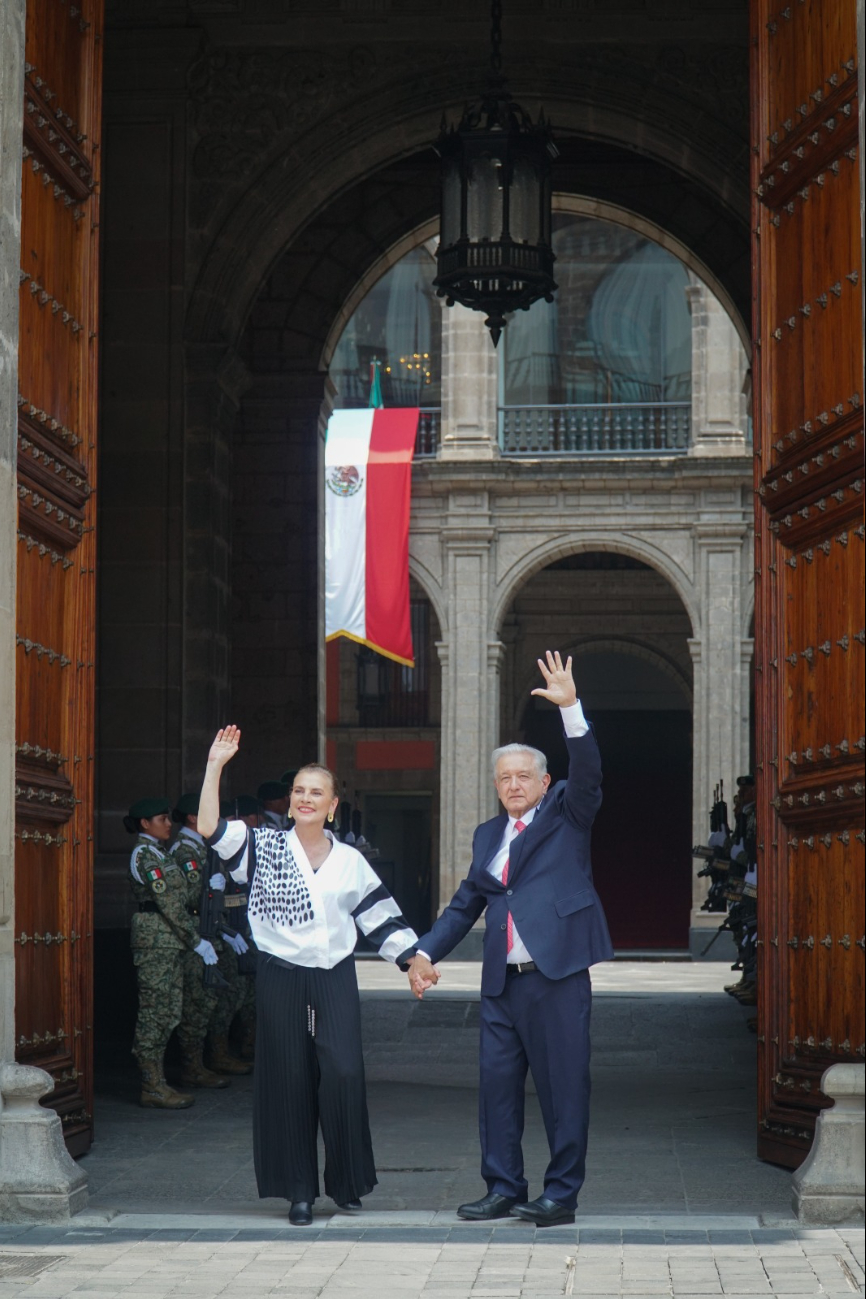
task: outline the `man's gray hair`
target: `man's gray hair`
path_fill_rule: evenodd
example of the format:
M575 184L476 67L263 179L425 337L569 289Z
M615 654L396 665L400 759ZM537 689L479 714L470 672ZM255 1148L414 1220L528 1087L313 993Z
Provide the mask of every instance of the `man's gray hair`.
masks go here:
M530 755L534 761L538 777L543 778L547 773L548 768L546 755L541 751L529 745L517 743L512 743L496 748L492 754L492 765L493 775L495 780L499 760L504 757L512 755L523 754Z

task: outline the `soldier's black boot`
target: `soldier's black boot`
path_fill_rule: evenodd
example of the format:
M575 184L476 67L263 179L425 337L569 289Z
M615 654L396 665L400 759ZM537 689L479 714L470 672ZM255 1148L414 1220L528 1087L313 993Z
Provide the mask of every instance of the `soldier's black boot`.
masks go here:
M169 1086L164 1077L161 1062L155 1061L140 1062L142 1084L139 1102L142 1107L175 1110L188 1108L194 1104L194 1097L186 1093L178 1091Z
M223 1077L207 1068L203 1062L201 1045L196 1049L183 1048L182 1053L181 1084L186 1087L199 1088L224 1089L230 1086L228 1078Z
M240 1044L240 1055L242 1060L246 1062L250 1062L254 1061L255 1055L255 1047L256 1031L255 1022L251 1025L245 1025L243 1031Z

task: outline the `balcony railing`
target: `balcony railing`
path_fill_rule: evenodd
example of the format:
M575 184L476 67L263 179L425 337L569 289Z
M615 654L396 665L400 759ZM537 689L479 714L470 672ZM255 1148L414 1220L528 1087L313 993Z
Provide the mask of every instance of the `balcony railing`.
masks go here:
M685 453L688 449L691 437L691 404L687 402L637 403L500 407L500 448L504 456L516 456L651 453ZM441 408L421 408L414 458L433 458L439 453L441 437Z
M415 447L415 459L433 457L438 453L440 442L441 408L421 408Z
M685 452L689 447L691 428L691 405L687 402L526 406L500 407L500 444L503 455L617 454L624 453Z

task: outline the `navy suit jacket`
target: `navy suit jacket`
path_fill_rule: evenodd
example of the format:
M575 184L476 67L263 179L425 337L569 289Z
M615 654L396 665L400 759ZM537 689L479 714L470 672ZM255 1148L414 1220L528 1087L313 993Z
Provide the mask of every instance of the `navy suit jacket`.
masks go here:
M486 908L481 995L498 996L503 990L506 972L506 929L509 909L521 938L540 971L548 978L558 980L614 955L601 903L593 886L590 853L591 826L601 802L601 767L598 746L591 730L581 738L566 738L569 755L568 778L549 789L529 826L511 842L508 882L504 887L487 868L502 842L509 816L504 812L478 827L474 835L472 862L468 875L429 932L420 938L417 945L434 963L448 954L466 936Z

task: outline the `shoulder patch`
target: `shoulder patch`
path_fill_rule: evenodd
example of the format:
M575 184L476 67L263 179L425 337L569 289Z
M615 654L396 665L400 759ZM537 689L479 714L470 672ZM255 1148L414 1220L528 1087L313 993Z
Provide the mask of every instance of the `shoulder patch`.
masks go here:
M165 878L161 866L154 864L147 867L145 871L146 880L153 892L158 893L164 892L166 888Z

